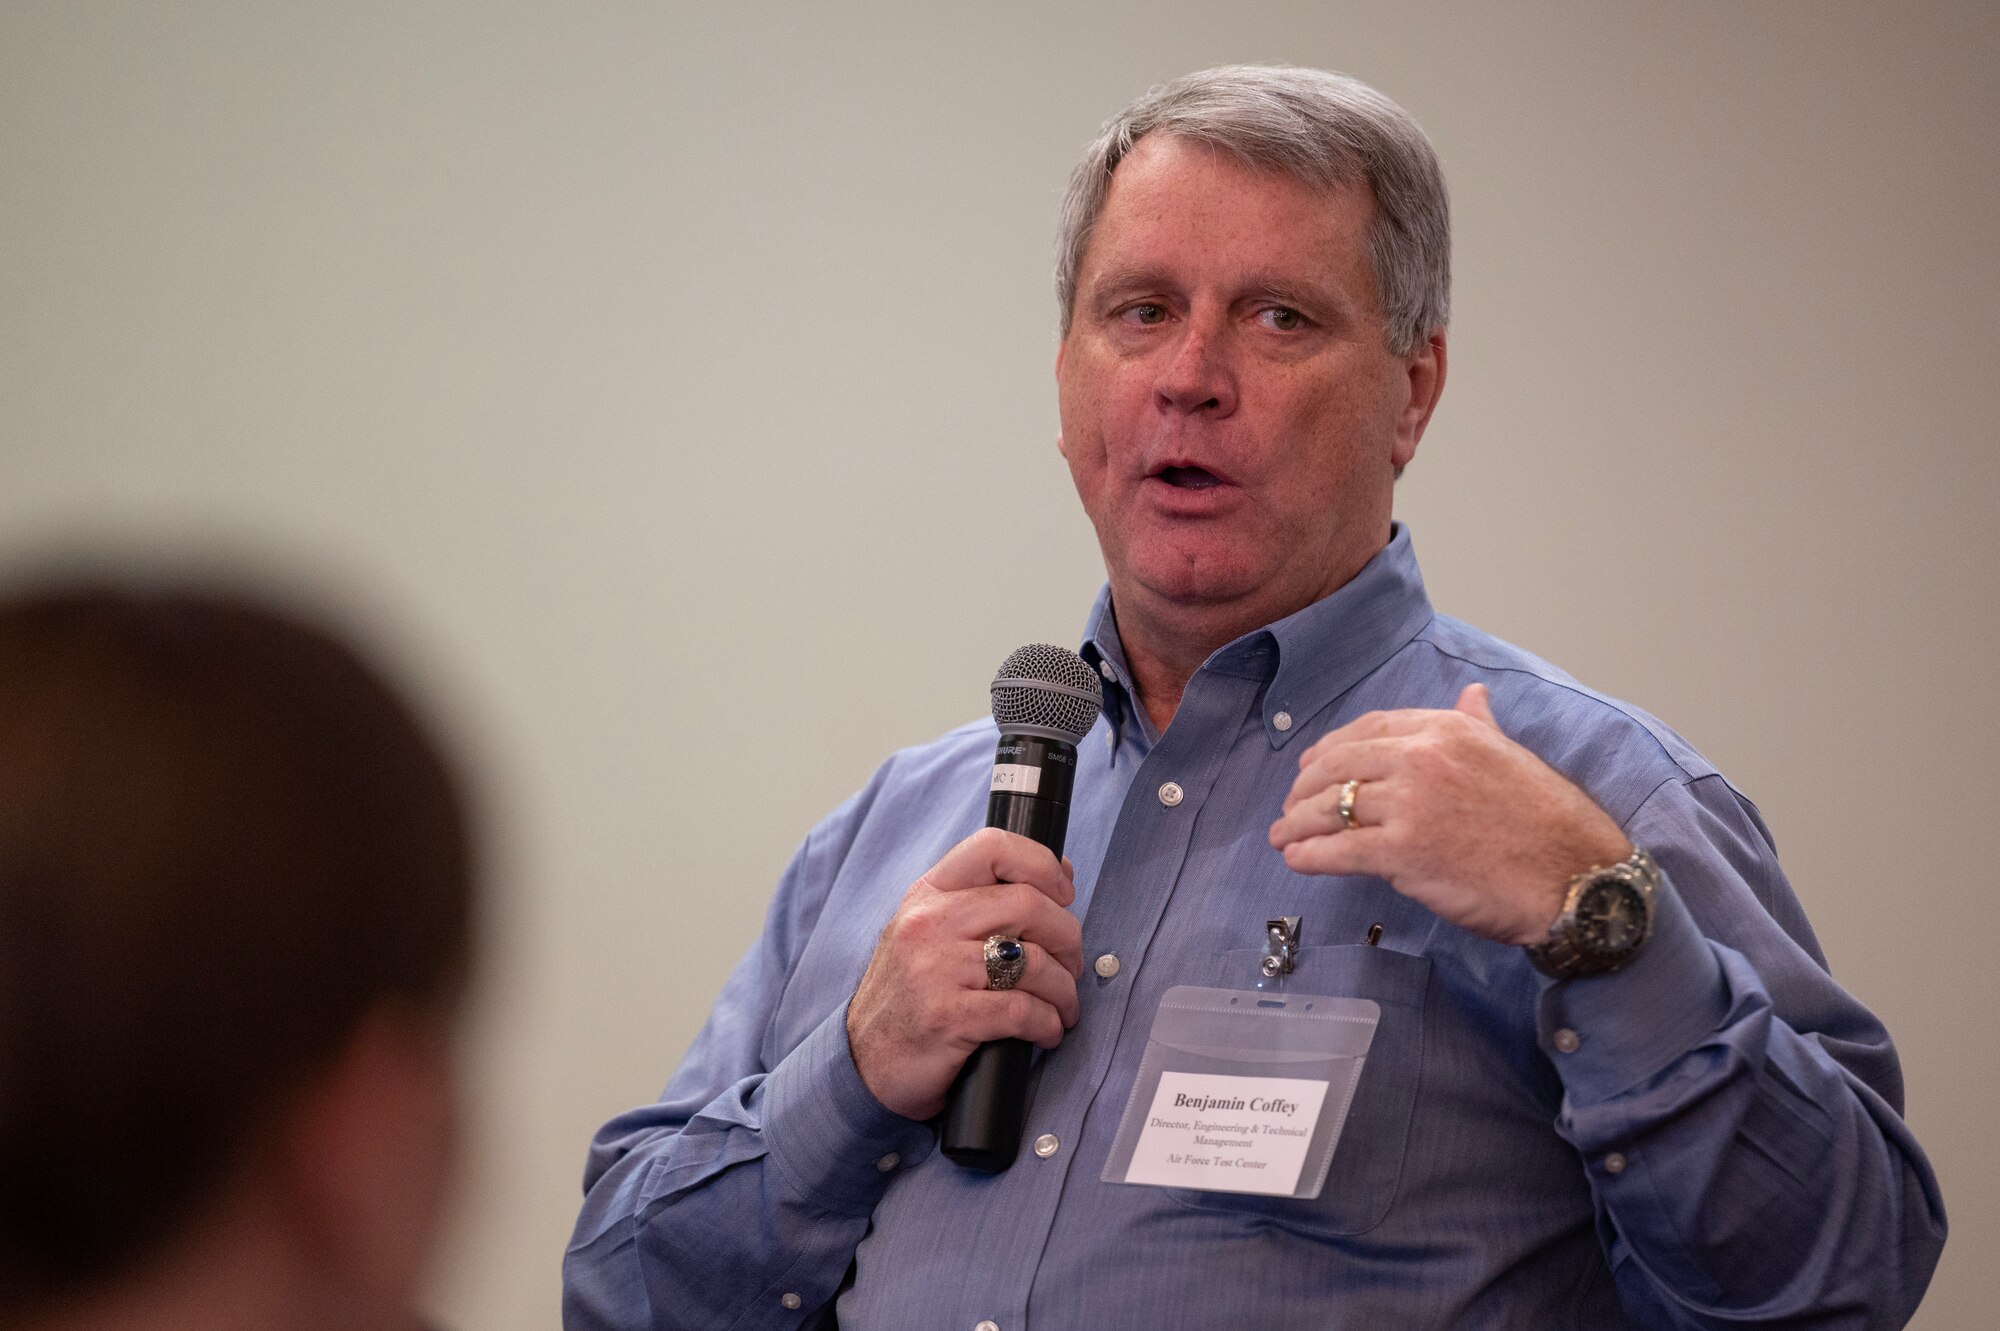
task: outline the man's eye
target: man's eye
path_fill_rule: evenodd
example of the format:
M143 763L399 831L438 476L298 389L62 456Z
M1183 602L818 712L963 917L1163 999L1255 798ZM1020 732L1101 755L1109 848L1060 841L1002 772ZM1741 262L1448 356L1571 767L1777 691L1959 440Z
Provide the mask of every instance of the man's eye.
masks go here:
M1151 303L1143 303L1126 308L1124 318L1129 322L1145 325L1153 325L1163 322L1168 315L1164 306Z
M1306 318L1296 310L1286 307L1272 307L1261 312L1261 317L1266 321L1267 325L1277 331L1288 332L1305 327Z

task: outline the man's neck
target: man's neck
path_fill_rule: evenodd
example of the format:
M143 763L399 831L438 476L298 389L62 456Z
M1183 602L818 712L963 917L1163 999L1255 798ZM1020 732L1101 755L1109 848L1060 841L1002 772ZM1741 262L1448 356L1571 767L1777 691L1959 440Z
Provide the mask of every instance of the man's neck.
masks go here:
M1140 704L1145 710L1155 732L1163 734L1171 723L1187 684L1195 671L1220 642L1186 654L1169 655L1153 652L1142 635L1126 636L1122 621L1120 627L1121 639Z
M1142 599L1130 614L1114 592L1114 607L1119 636L1140 702L1157 733L1164 733L1175 715L1188 682L1215 650L1290 613L1242 615L1175 615L1164 620L1146 613Z
M1113 581L1113 607L1119 638L1139 700L1156 732L1164 735L1173 718L1189 681L1213 652L1242 636L1283 619L1338 591L1362 571L1378 551L1370 551L1367 556L1328 579L1323 591L1294 603L1288 601L1217 605L1178 604L1151 597L1134 587L1122 591Z

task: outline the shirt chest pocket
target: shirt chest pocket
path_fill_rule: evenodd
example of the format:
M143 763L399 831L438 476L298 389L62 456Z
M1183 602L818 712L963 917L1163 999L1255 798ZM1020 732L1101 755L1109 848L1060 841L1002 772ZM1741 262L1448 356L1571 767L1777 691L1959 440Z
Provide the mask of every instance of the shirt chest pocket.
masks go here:
M1306 1233L1330 1236L1361 1234L1381 1223L1393 1205L1403 1170L1423 1060L1425 1003L1431 963L1425 958L1370 945L1303 947L1283 988L1283 993L1372 999L1380 1008L1380 1018L1321 1195L1309 1199L1173 1189L1168 1193L1190 1209L1239 1214ZM1208 983L1217 987L1247 989L1257 981L1262 950L1248 949L1221 954Z

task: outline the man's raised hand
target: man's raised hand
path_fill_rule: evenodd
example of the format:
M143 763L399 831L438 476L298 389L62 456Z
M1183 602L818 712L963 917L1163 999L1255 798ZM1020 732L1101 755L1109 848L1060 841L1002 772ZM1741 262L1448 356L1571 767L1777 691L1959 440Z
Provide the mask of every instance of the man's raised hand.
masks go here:
M1321 738L1301 756L1299 774L1269 837L1297 873L1375 875L1450 922L1497 941L1525 944L1544 941L1572 877L1593 867L1614 864L1631 854L1631 844L1616 823L1579 788L1502 732L1493 715L1484 684L1465 687L1454 708L1371 712ZM1358 781L1350 806L1356 827L1348 828L1339 813L1343 788Z

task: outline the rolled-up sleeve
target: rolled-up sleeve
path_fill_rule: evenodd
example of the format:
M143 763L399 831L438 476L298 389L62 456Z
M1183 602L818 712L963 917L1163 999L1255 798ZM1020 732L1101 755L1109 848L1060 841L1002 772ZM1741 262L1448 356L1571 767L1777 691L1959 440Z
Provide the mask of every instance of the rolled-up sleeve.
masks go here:
M564 1264L563 1324L571 1331L688 1328L791 1328L815 1324L845 1277L872 1210L898 1171L927 1157L935 1142L929 1128L886 1110L865 1087L851 1059L843 1003L771 1067L761 1063L765 1037L825 887L826 840L838 841L839 813L802 845L780 885L762 936L734 971L703 1030L659 1102L614 1118L594 1139L586 1168L584 1204Z
M1662 786L1627 823L1628 835L1655 855L1668 882L1658 901L1654 936L1632 966L1611 975L1545 984L1539 1015L1540 1039L1566 1090L1558 1130L1578 1149L1592 1186L1602 1239L1626 1310L1643 1324L1666 1328L1779 1324L1806 1327L1901 1327L1914 1311L1944 1244L1945 1218L1934 1173L1902 1118L1901 1078L1893 1045L1879 1022L1832 980L1801 917L1787 929L1765 906L1793 901L1756 813L1717 776Z

